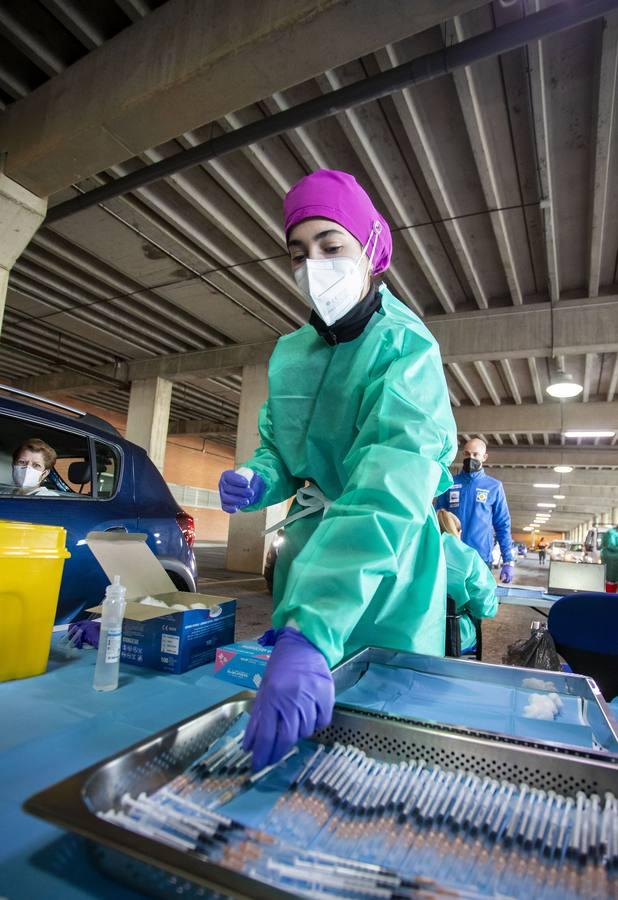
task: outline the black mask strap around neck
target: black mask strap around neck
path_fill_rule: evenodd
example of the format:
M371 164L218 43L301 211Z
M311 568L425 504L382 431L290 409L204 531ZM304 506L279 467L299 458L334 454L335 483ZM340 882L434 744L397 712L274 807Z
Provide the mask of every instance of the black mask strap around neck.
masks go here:
M331 345L352 341L362 333L375 312L381 308L381 296L378 289L374 287L369 292L366 297L357 304L344 316L332 325L328 327L319 316L313 311L308 323L313 326L319 335Z

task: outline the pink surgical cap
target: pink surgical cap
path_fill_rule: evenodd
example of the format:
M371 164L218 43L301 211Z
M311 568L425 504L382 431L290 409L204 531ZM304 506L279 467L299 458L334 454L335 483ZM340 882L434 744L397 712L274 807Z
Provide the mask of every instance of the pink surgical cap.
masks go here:
M324 218L338 223L354 236L364 247L373 231L378 234L372 269L375 275L387 270L392 254L392 240L389 226L374 206L368 195L352 175L341 171L322 169L305 176L290 189L284 200L285 231L287 236L294 225L309 218ZM373 243L367 249L370 254Z

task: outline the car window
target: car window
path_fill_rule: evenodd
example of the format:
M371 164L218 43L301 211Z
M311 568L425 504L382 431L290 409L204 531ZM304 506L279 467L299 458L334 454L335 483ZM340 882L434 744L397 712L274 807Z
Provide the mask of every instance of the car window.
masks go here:
M85 500L93 496L90 459L90 442L87 437L71 431L19 417L0 414L0 496L29 501L45 498L69 498L77 500Z
M83 497L91 497L93 492L89 461L89 450L87 441L83 439L76 448L77 452L72 456L59 457L53 471L45 483L50 488L58 489L67 494L73 493Z
M109 445L97 440L94 445L95 451L97 478L97 498L108 498L113 496L116 490L120 469L120 460L117 450Z

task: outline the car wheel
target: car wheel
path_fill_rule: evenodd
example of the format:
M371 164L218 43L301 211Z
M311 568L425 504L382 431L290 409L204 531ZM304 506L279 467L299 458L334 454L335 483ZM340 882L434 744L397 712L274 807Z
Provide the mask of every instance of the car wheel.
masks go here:
M188 586L182 577L178 573L171 571L166 570L166 573L171 580L178 591L185 592L189 592L190 590Z

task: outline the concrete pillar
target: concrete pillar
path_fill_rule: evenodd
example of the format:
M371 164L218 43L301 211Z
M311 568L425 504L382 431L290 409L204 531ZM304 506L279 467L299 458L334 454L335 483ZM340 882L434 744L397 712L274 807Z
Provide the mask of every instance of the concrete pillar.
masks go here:
M263 510L234 514L230 518L226 566L229 570L262 574L264 563L273 535L263 536L264 529L286 517L287 503L280 503ZM259 412L268 395L267 365L250 365L244 367L238 421L235 466L240 466L250 457L260 442L257 424Z
M9 274L13 265L43 221L47 208L47 199L41 199L24 188L19 184L0 173L0 334L1 332Z
M130 395L126 433L126 438L144 448L153 462L162 473L164 466L172 391L172 382L155 376L149 379L140 379L132 382Z

